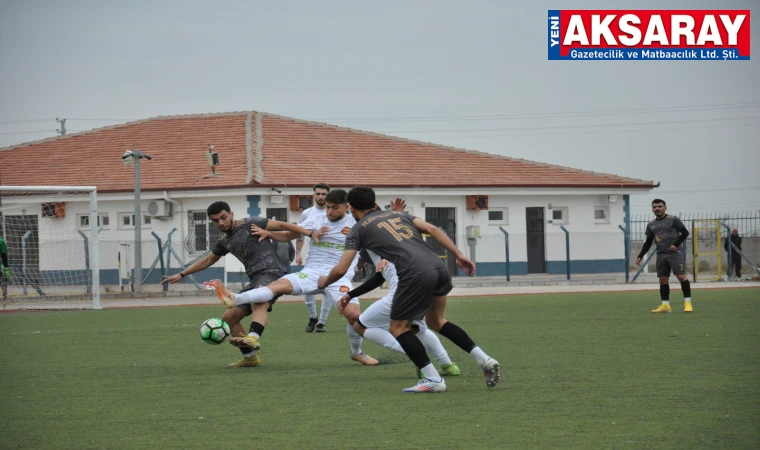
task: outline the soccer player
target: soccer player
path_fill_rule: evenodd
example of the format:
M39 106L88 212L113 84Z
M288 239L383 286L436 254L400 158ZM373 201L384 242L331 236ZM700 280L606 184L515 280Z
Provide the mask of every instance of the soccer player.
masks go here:
M161 284L168 283L173 284L190 274L206 269L215 263L224 255L231 253L243 263L250 281L243 292L266 285L279 278L286 272L270 240L262 241L250 233L251 226L255 225L267 230L284 230L303 235L311 235L310 231L290 223L256 217L238 220L234 220L234 214L226 202L214 202L207 208L207 215L219 230L224 233L208 255L177 274L165 277ZM227 310L221 318L230 325L232 336L246 336L245 330L240 321L248 315L253 315L247 345L237 345L243 355L242 359L229 365L233 367L253 367L261 365L261 359L255 354L260 348L259 339L268 321L268 314L277 298L272 298L266 303L254 305L243 305Z
M635 262L638 267L649 250L654 240L657 251L656 269L660 284L660 293L662 304L650 312L655 313L670 313L669 295L670 291L669 281L671 270L680 282L685 303L684 312L689 313L693 311L691 296L690 283L685 274L685 256L679 247L690 234L679 218L666 213L667 209L666 202L661 199L654 199L651 205L656 218L646 226L646 240Z
M357 333L370 340L391 350L406 354L394 337L388 330L390 326L390 316L392 301L398 286L398 279L395 266L387 260L382 259L374 252L366 251L377 269L375 275L360 286L345 294L338 302L338 310L341 314L351 298L358 297L367 293L387 282L389 291L385 296L368 307L358 318L353 325ZM439 374L443 376L458 376L461 372L457 365L453 363L435 333L429 331L423 320L415 320L411 328L416 331L417 338L421 341L426 350L437 360L441 367ZM423 374L418 370L418 378L424 378Z
M425 377L415 386L405 389L404 392L444 392L446 388L445 382L430 361L423 345L412 330L413 321L424 318L428 327L444 336L476 359L484 373L487 387L494 387L500 380L500 364L476 345L464 330L444 318L447 295L452 288L451 278L447 269L439 257L421 238L421 232L429 235L456 256L458 266L468 275L475 276L475 264L467 258L440 229L418 218L393 211L375 210L375 193L370 187L359 186L352 188L348 195L351 212L357 221L346 241L346 247L340 260L325 278L320 278L318 287L322 288L330 285L345 275L359 250L364 248L393 263L398 271L398 288L393 299L390 315L390 331L407 355L423 373Z
M310 317L309 321L305 330L307 332L324 332L326 331L325 324L331 308L325 308L324 298L319 318L317 317L316 306L316 294L306 294L304 298L304 303L309 313ZM299 225L303 223L312 216L321 214L326 215L325 197L330 191L330 186L324 183L319 183L313 186L313 193L315 205L303 211L299 221ZM296 245L296 265L303 266L302 252L305 239L299 235ZM310 247L306 246L307 250Z
M302 223L303 227L312 230L318 230L311 236L320 240L312 244L304 268L298 273L288 274L267 286L236 294L228 290L217 280L216 285L216 292L223 304L229 308L246 304L266 302L281 295L291 294L296 295L321 292L323 296L323 307L332 308L346 291L352 288L353 271L340 278L337 283L325 289L317 287L318 277L326 275L341 257L345 245L346 237L356 221L348 212L347 192L337 188L326 195L326 215L314 215ZM346 329L351 345L350 358L365 365L377 365L378 361L362 351L361 345L363 338L356 332L351 324L360 315L359 300L353 297L344 311L344 315L349 322ZM263 230L253 229L254 234L259 235L261 239L290 240L296 238L296 233L268 233ZM231 339L232 345L246 345L246 338L236 337Z

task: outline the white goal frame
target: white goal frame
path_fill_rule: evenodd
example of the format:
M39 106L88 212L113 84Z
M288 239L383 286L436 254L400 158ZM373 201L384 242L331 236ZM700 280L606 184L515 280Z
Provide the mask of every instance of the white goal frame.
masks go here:
M0 186L0 195L4 192L49 193L56 192L73 193L71 192L89 193L90 205L89 218L90 216L90 224L97 224L98 209L97 198L97 187L93 186ZM91 226L90 245L90 256L89 254L92 287L91 291L92 295L92 308L97 310L102 309L100 298L100 290L99 243L97 226Z

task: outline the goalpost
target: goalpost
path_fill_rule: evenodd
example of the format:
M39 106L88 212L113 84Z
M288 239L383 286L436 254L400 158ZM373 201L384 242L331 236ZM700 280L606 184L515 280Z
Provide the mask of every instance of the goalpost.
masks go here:
M0 186L0 234L7 242L11 279L8 288L8 301L71 300L92 300L92 309L101 309L100 298L100 264L98 235L101 217L98 213L97 188L93 186Z

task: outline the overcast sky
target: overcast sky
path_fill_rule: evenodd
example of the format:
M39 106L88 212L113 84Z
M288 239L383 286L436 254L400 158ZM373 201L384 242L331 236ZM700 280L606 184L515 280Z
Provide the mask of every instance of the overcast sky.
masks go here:
M57 135L55 118L67 118L66 127L70 132L162 115L255 110L304 119L316 120L446 145L661 182L654 195L667 199L671 212L760 210L760 89L759 0L607 1L398 1L368 2L346 1L67 1L1 0L0 15L0 147ZM752 9L752 61L679 61L547 61L547 9L708 8ZM651 196L633 197L633 213L647 213Z

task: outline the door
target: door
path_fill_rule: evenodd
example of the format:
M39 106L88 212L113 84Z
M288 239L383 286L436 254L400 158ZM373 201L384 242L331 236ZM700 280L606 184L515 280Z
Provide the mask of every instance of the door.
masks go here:
M528 273L546 273L545 248L544 211L543 207L527 207L526 212L527 254L527 259Z
M4 217L6 234L5 238L8 248L8 254L9 264L14 267L13 272L22 269L23 261L23 254L22 243L23 237L27 232L31 231L26 240L26 274L27 278L38 285L40 282L41 274L39 268L40 256L38 218L36 215L8 215ZM13 281L20 282L20 279Z
M455 208L429 208L425 209L425 220L430 223L442 229L456 245L456 233ZM458 276L458 269L454 255L452 255L441 245L431 237L424 238L428 244L445 262L451 276Z

